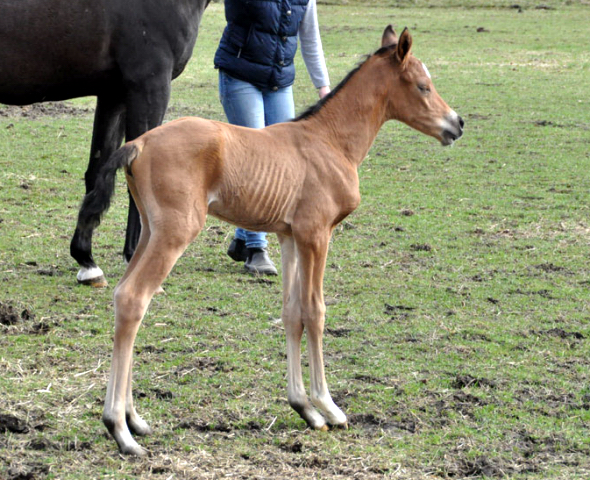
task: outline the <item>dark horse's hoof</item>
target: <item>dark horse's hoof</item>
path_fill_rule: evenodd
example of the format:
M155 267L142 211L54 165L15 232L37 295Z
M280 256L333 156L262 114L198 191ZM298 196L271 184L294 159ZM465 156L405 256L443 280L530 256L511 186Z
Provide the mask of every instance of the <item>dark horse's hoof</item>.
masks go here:
M89 268L83 268L78 272L77 277L78 283L81 284L90 286L94 288L102 288L107 287L108 283L102 271L99 267Z

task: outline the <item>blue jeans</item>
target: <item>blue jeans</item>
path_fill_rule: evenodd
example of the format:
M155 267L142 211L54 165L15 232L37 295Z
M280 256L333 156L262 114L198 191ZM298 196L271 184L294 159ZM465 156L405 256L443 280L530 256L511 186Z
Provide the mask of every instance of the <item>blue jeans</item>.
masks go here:
M232 77L223 71L219 69L219 89L220 99L229 123L236 125L254 128L261 128L272 124L291 120L295 114L292 87L290 86L273 91L272 89L261 89L247 82ZM235 234L235 238L245 241L247 248L267 248L266 232L251 232L237 227Z

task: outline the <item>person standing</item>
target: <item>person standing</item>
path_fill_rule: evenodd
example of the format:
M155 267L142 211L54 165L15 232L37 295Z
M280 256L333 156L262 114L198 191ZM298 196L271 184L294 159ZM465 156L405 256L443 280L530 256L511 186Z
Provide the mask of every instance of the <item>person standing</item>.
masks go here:
M219 89L220 99L229 123L254 128L262 128L268 125L291 120L295 116L292 86L295 78L295 67L293 62L299 39L302 54L308 73L321 98L330 93L329 78L321 41L317 13L316 0L225 0L225 14L227 23L214 58L215 68L219 69ZM247 272L258 274L277 275L277 270L267 252L266 232L251 232L237 227L227 253L234 261L244 261Z

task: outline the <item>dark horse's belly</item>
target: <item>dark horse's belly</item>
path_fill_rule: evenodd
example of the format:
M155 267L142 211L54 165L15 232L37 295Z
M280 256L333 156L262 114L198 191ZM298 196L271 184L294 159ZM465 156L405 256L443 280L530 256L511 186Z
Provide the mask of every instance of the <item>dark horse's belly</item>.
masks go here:
M0 6L0 102L10 104L26 104L49 100L61 100L69 98L96 94L96 89L114 74L114 61L110 47L110 36L113 23L108 20L107 2L102 1L86 2L72 2L68 0L21 0L14 2L3 2Z
M117 89L117 83L118 75L114 72L102 72L91 77L84 76L74 77L62 80L54 78L50 80L27 83L22 82L16 85L2 81L0 69L0 103L11 105L28 105L33 103L49 101L59 101L93 95L98 95L101 91L105 91L109 89Z

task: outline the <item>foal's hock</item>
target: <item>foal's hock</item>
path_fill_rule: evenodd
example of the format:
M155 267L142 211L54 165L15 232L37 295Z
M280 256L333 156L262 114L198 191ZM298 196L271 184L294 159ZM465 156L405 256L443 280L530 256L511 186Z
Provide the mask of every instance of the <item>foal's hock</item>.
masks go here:
M131 434L145 435L151 430L134 408L131 390L132 353L135 336L152 297L187 246L201 231L208 213L246 229L276 232L281 246L283 287L282 316L287 342L288 401L311 428L325 430L332 426L347 426L347 417L332 400L325 379L322 347L325 307L322 288L329 240L334 227L360 204L358 169L383 123L391 119L399 120L449 146L462 135L463 121L438 95L425 66L410 53L412 40L407 28L398 39L390 25L382 35L382 47L348 75L332 93L292 122L277 124L257 130L196 118L183 118L154 129L126 145L111 156L99 177L104 179L86 197L79 214L78 229L82 232L97 226L113 195L115 170L124 168L129 188L140 211L142 226L138 247L115 291L115 328L114 351L104 410L103 420L122 452L141 455L145 453ZM300 351L304 329L307 335L310 371L310 402L302 378Z

